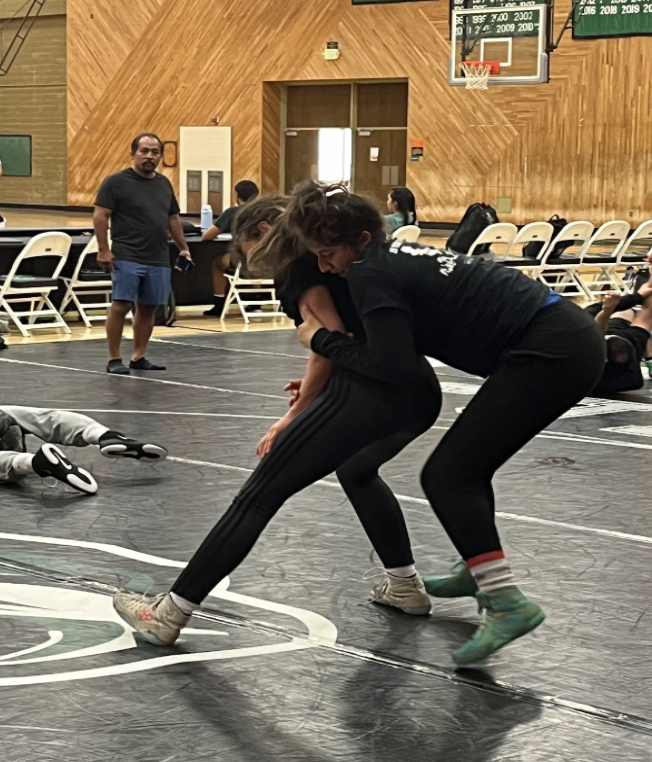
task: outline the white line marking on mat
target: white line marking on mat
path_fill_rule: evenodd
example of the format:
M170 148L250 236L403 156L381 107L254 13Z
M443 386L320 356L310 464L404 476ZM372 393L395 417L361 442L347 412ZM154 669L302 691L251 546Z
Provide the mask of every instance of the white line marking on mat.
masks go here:
M175 341L170 339L152 338L150 341L167 344L174 344L182 346L188 346L205 349L212 349L222 351L228 351L238 353L245 353L259 355L267 355L277 357L286 357L296 359L307 360L309 355L297 355L286 353L274 352L226 347L218 345L210 346L188 342ZM432 367L437 368L447 367L443 362L430 358L426 358ZM230 335L228 334L220 333L217 335Z
M593 437L589 435L579 435L562 432L542 432L536 437L547 439L554 439L562 441L568 441L580 443L584 443L638 449L652 449L652 445L635 442L630 442L612 439Z
M652 426L647 426L630 425L626 426L613 427L601 429L603 431L612 433L625 434L649 438L652 437Z
M613 530L604 529L545 519L508 512L497 511L496 516L504 519L536 524L589 533L646 544L652 545L652 537L621 532ZM173 457L169 457L168 460L193 465L251 473L254 469L212 462ZM429 506L428 500L396 493L398 500ZM332 488L340 488L339 483L326 480L318 480L315 484Z
M187 416L188 417L208 417L246 419L260 419L277 421L280 416L268 416L245 414L235 414L217 413L165 411L128 410L116 409L102 409L72 408L65 408L72 412L95 413L119 413L143 415Z
M228 576L208 595L212 597L287 615L301 622L307 629L307 636L293 636L291 641L257 646L196 653L180 653L144 660L93 668L85 668L64 672L34 674L9 677L0 676L0 686L11 686L65 682L141 672L181 663L206 662L295 651L318 646L334 646L337 640L337 629L333 622L315 612L283 603L275 602L233 592L227 589L230 582ZM142 553L114 545L69 539L5 533L1 532L0 540L91 549L112 555L170 568L185 568L184 563ZM100 602L105 601L106 596L97 596ZM115 621L121 622L119 616L115 613ZM113 616L112 609L107 616Z
M287 396L276 395L240 390L236 390L197 384L153 378L147 378L140 376L128 375L120 376L115 374L112 378L124 380L141 381L206 390L237 394L267 398L287 400ZM6 358L0 358L0 362L19 364L93 374L105 376L109 375L104 371L100 371L85 369L21 360Z
M285 353L264 351L225 347L221 346L209 346L188 342L175 341L166 339L152 338L151 341L160 343L199 348L203 349L260 355L265 355L275 357L284 357L296 359L307 360L309 355L297 355Z

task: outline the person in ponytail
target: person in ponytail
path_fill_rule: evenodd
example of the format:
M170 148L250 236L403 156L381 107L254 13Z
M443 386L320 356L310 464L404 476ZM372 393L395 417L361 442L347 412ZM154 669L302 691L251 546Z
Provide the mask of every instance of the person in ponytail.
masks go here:
M452 655L459 666L483 661L505 645L538 627L546 617L540 606L520 592L502 547L495 521L495 499L492 482L496 471L536 436L595 388L605 368L605 342L590 315L545 285L512 268L413 243L378 240L378 228L365 200L344 192L329 196L329 188L310 182L296 191L287 209L287 226L315 256L321 272L345 278L365 335L365 341L329 329L311 315L297 329L303 345L333 362L338 370L348 370L370 380L393 385L398 393L411 386L424 355L462 372L487 379L429 456L420 476L427 499L462 559L449 574L424 579L426 590L436 597L474 597L487 616L472 638Z
M406 187L395 187L390 192L387 199L387 207L390 214L384 216L385 230L389 237L399 228L408 225L416 224L417 220L416 203L414 194Z
M272 426L258 444L260 463L168 593L154 598L119 592L114 599L115 610L153 644L172 645L206 595L244 560L268 523L291 496L335 471L337 476L385 570L384 578L372 591L372 601L414 615L427 615L432 607L415 566L409 537L399 502L379 475L379 469L435 423L441 406L441 392L435 375L424 357L411 385L402 389L337 368L327 359L311 352L303 379L292 381L284 388L291 392L290 411ZM368 227L379 242L384 238L379 212L337 187L305 187L289 197L272 196L251 201L235 217L234 244L256 274L273 275L284 311L300 326L310 316L332 330L364 341L364 333L343 278L322 272L292 223L290 212L335 246L356 247Z

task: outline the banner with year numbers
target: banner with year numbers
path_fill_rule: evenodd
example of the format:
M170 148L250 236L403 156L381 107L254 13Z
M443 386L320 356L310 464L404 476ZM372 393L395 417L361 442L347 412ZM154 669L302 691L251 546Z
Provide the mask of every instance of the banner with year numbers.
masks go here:
M574 22L573 33L574 38L601 37L652 34L652 0L643 1L639 2L635 0L584 0L578 3Z

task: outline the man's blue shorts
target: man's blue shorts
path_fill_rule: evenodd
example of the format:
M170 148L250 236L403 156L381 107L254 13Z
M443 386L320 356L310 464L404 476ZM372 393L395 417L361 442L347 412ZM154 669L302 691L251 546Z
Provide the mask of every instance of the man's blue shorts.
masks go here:
M162 305L168 303L171 284L171 268L167 267L142 264L124 260L115 260L113 264L112 281L112 299L148 305Z

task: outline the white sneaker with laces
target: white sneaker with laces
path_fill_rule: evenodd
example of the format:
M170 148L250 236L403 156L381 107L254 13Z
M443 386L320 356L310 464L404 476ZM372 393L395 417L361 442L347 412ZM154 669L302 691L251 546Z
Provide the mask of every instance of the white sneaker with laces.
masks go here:
M149 643L159 646L168 646L173 645L180 635L181 630L185 627L190 619L189 615L184 614L174 603L169 594L164 594L154 597L122 592L117 592L112 600L114 608L121 618L140 634Z
M409 615L420 616L429 615L432 607L431 601L426 592L421 576L417 574L409 578L394 577L384 572L385 576L384 580L374 587L372 594L372 602L398 609Z

